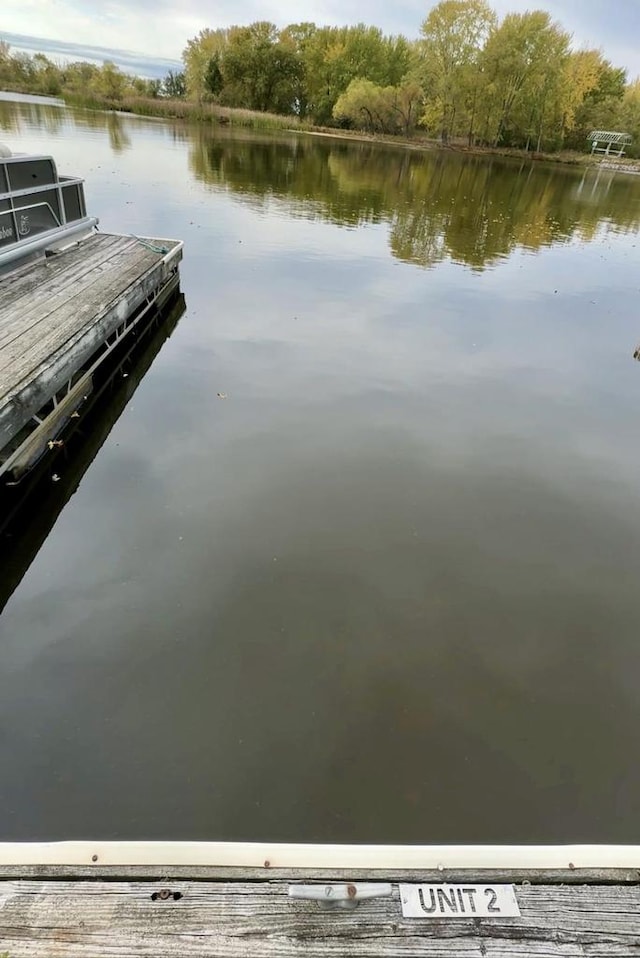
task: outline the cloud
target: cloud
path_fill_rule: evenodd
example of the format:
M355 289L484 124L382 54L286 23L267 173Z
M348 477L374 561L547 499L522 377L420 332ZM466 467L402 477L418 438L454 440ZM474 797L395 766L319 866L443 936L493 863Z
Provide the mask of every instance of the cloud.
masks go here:
M320 24L348 24L362 21L380 26L385 31L415 37L432 4L419 0L402 0L393 4L380 0L301 0L294 6L274 0L218 0L214 7L208 0L184 0L179 6L172 0L107 0L97 7L92 0L3 0L1 30L63 41L140 51L151 57L179 58L186 41L204 27L220 27L270 18L280 26L292 21L310 20ZM640 5L637 0L616 0L615 5L607 5L598 0L542 0L541 4L574 35L575 46L599 46L615 64L625 66L632 77L640 73L640 52L630 38L640 35ZM494 0L493 5L500 16L510 11L522 12L538 5L530 0Z

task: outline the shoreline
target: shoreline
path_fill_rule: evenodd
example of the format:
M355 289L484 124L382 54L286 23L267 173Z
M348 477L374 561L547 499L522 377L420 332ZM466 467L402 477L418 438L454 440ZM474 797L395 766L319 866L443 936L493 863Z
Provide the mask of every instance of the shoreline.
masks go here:
M287 132L305 135L394 146L417 151L440 151L473 156L498 157L516 160L527 160L531 162L547 162L570 166L579 166L640 175L640 159L624 158L618 162L595 158L589 153L580 153L573 151L561 151L557 153L549 153L523 150L518 148L474 146L470 147L464 144L449 143L445 145L434 139L416 137L415 139L392 135L372 134L356 131L334 130L322 127L305 129L289 128Z
M471 156L490 157L495 156L515 160L540 163L545 162L577 167L589 167L640 176L640 159L628 158L609 160L595 158L592 154L572 151L559 151L555 153L539 152L507 147L472 146L462 143L442 144L439 140L425 136L408 136L364 132L317 126L303 121L297 121L295 117L221 106L213 103L198 104L188 100L156 99L144 97L127 97L117 102L91 97L82 97L63 94L55 99L55 105L167 121L179 121L266 132L302 135L389 146L422 152L441 151ZM21 102L9 99L9 95L19 91L0 91L0 103L4 93L9 94L5 102ZM37 96L20 91L20 96Z

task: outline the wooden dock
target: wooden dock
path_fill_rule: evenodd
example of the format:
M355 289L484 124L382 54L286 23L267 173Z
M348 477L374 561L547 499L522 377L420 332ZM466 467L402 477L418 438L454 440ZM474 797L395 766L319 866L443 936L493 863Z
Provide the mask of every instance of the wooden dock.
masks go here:
M343 958L418 958L627 958L640 952L640 847L493 848L227 845L212 843L77 843L52 845L0 845L0 953L13 958L197 958ZM422 903L415 916L407 915L413 900ZM511 896L515 913L500 907Z
M182 255L182 242L96 233L70 247L0 277L0 475L13 481L20 479L56 440L56 436L91 392L93 374L113 350L144 316L160 305L178 285L178 265Z

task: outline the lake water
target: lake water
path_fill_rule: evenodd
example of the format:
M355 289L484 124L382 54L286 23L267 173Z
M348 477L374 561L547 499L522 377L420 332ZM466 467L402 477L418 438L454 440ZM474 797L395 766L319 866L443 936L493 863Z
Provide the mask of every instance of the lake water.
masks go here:
M0 839L140 838L405 842L635 842L640 781L636 752L639 704L638 572L640 567L640 367L632 356L640 338L640 180L611 173L412 151L306 136L268 137L21 104L0 104L0 137L14 150L52 152L62 171L86 176L88 205L106 230L185 239L182 285L187 309L156 342L128 402L125 394L81 467L71 457L57 466L71 497L56 504L46 476L20 527L2 537L5 607L0 627Z

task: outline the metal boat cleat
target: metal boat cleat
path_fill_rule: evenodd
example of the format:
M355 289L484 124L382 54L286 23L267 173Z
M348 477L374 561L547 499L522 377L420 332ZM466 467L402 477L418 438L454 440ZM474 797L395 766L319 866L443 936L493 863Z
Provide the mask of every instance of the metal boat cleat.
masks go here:
M311 885L290 885L288 891L289 897L299 899L314 901L322 908L330 908L353 909L363 900L392 896L392 885L388 883L352 883L315 884Z

